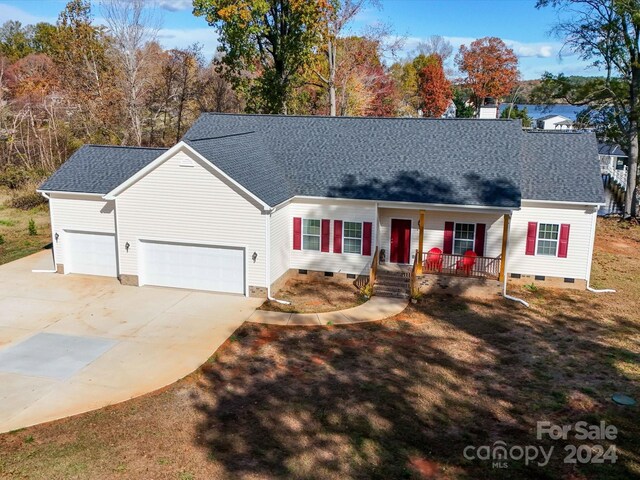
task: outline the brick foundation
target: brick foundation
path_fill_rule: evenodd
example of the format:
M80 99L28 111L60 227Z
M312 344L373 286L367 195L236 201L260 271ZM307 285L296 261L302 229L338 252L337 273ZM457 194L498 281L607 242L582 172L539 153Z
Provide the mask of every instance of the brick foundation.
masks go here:
M267 289L268 288L264 287L249 286L249 295L250 297L263 298L267 298L268 294Z
M122 285L131 286L139 286L139 277L136 275L131 275L121 274L119 278Z
M521 286L531 284L542 287L561 288L580 290L586 290L586 280L582 279L573 279L573 282L565 281L566 278L545 276L544 279L536 279L536 275L527 275L523 274L518 278L513 278L511 273L508 276L508 285L513 286Z
M62 264L56 264L56 273L63 274L64 274L64 265Z
M499 281L488 279L425 274L418 277L416 282L421 293L426 294L445 294L474 297L499 296L502 292L502 286Z

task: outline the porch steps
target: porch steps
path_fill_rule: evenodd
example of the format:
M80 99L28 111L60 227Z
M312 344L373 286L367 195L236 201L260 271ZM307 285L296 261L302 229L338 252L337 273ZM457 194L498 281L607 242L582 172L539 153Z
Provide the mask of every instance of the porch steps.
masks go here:
M387 270L379 269L376 278L376 282L374 286L374 294L379 296L408 299L410 295L409 289L410 285L410 272L403 270Z

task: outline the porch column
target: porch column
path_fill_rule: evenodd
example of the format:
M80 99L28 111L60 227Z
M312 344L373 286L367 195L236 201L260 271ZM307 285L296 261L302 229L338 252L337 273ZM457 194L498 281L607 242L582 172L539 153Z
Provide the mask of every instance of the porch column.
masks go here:
M424 235L425 215L425 211L420 209L419 224L419 235L418 256L417 274L422 274L422 268L423 245Z
M506 213L503 218L503 230L502 243L501 256L500 267L499 280L504 283L505 280L505 270L507 250L507 241L509 229L510 216Z

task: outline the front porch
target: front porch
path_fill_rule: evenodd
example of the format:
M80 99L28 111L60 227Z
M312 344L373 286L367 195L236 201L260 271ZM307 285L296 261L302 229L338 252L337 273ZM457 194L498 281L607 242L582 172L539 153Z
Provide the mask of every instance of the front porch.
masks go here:
M407 296L412 294L438 292L456 294L469 293L473 295L499 294L504 276L509 220L509 214L502 211L473 210L461 208L430 210L387 208L379 208L377 246L371 262L370 280L373 285L378 285L376 294L400 294L403 289ZM406 289L402 283L406 278Z

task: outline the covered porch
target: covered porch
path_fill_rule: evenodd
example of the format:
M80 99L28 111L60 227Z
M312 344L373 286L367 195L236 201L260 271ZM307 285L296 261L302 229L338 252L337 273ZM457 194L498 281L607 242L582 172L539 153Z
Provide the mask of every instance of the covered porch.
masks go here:
M409 277L408 293L418 290L426 291L438 286L453 293L465 285L490 285L493 292L504 279L509 225L511 211L507 209L495 209L443 207L424 209L403 208L378 206L378 225L377 246L372 262L372 283L376 283L378 268L386 276L389 272L402 271Z

